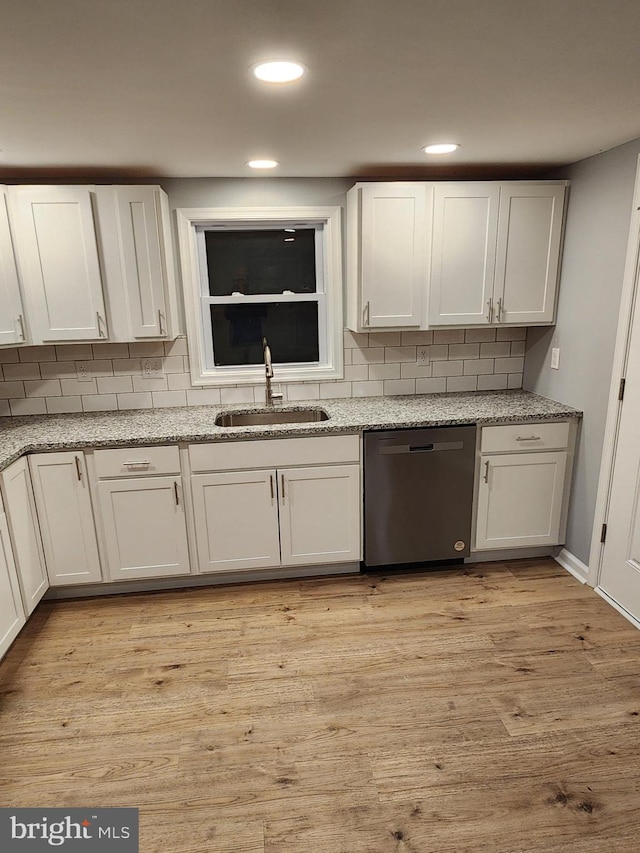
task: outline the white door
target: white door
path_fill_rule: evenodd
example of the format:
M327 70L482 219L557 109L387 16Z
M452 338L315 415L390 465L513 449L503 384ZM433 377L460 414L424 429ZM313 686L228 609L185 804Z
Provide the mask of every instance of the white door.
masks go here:
M29 460L49 580L52 586L97 582L102 581L95 526L84 456L82 452L58 452L32 455Z
M99 339L107 336L101 272L98 253L91 187L23 186L9 189L15 228L15 234L28 309L33 343Z
M13 552L26 614L30 615L48 588L49 584L41 542L41 538L27 458L22 457L3 471L1 476L5 510L12 540Z
M457 325L462 326L492 323L496 321L493 297L500 185L488 183L437 184L434 193L433 236L431 259L431 279L429 301L429 326Z
M190 569L184 509L179 478L171 477L148 477L123 480L101 481L97 486L106 546L111 581L189 574Z
M625 392L621 411L609 506L607 514L607 533L603 551L599 585L605 592L636 619L640 620L640 377L640 288L636 287L635 306L625 372Z
M6 198L6 188L0 186L0 346L20 344L25 341L24 313L22 305L18 275L9 221Z
M418 328L423 320L423 307L428 285L428 252L432 198L432 188L420 183L373 183L362 187L362 209L360 225L361 257L362 328L399 327Z
M475 550L521 547L545 546L559 544L559 536L567 457L567 452L544 452L540 453L520 453L481 457Z
M164 291L164 272L161 251L160 209L157 188L141 186L116 186L115 190L118 210L122 253L123 276L131 334L135 338L167 336L167 321Z
M280 566L280 549L278 527L278 513L275 471L270 470L193 475L191 479L198 558L199 572L230 571Z
M556 185L515 183L501 185L494 294L495 302L495 319L499 322L514 324L552 323L554 319L564 207L565 187Z
M282 565L297 565L352 562L361 559L360 509L361 500L359 470L359 465L342 465L311 468L282 469L278 471Z
M9 535L5 514L0 511L0 658L4 655L27 620L25 614L21 599L19 586Z

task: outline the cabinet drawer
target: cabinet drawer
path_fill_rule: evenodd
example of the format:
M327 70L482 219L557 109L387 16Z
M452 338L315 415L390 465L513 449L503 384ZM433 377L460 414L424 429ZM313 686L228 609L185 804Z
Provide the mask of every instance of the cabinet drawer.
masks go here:
M360 440L358 435L347 435L343 436L316 436L312 437L238 441L195 444L189 447L190 468L194 473L212 471L251 469L255 468L359 462Z
M569 422L564 422L514 424L484 427L481 434L481 453L538 450L563 449L568 446L569 438Z
M95 451L94 456L97 477L101 479L111 478L134 477L143 475L180 474L180 463L179 450L177 446L138 446L136 447L99 450Z

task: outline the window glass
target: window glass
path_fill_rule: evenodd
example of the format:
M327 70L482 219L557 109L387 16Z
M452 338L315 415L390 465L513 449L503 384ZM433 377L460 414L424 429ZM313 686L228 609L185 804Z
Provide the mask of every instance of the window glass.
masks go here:
M216 304L210 306L211 323L213 335L215 366L262 364L263 360L262 337L268 338L273 364L319 362L318 302L279 302L243 304Z
M210 296L226 296L236 293L251 295L280 294L286 291L297 293L315 293L316 287L315 229L281 229L273 230L204 231Z

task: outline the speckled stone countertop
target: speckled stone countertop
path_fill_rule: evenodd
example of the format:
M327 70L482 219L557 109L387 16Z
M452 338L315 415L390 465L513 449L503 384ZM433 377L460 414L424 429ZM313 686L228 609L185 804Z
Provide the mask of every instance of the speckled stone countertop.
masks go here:
M218 413L230 411L261 411L266 407L257 405L231 406L226 405L80 414L0 418L0 470L25 453L50 450L127 446L134 445L357 432L368 429L387 429L474 423L543 421L580 417L582 413L570 407L522 390L304 401L282 405L281 409L323 408L330 418L321 422L223 428L214 425Z

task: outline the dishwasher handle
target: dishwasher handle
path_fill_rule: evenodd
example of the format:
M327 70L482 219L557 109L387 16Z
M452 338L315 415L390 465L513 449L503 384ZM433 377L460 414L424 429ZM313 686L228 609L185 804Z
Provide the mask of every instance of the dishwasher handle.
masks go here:
M385 445L380 444L378 448L378 453L382 455L433 452L462 450L464 446L463 441L457 441L453 442L437 442L420 445L398 444Z

